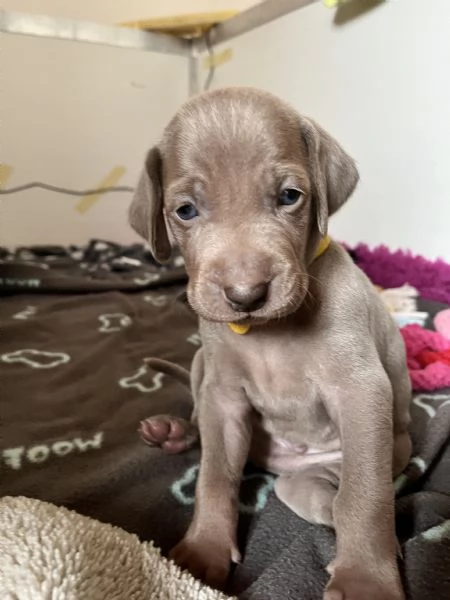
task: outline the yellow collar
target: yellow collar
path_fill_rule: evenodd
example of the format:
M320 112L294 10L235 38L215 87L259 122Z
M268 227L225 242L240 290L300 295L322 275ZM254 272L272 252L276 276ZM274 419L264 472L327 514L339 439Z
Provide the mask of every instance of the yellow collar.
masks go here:
M314 259L312 260L315 260L324 254L329 247L331 242L331 238L327 234L327 236L321 239L314 255Z
M331 240L330 236L325 236L327 237L322 238L318 246L314 255L314 260L315 260L324 254L329 247ZM231 322L227 324L231 331L237 334L241 335L245 335L249 331L251 326L248 324L243 324Z

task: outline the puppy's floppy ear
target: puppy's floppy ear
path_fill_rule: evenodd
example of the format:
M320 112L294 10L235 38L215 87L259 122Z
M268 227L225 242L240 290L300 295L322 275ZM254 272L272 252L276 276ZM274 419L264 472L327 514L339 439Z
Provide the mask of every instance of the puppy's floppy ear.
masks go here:
M129 210L129 221L132 228L149 243L152 254L158 262L166 262L171 256L171 247L164 218L163 209L162 164L161 154L158 148L154 147L148 152L143 170L140 176Z
M359 175L355 162L329 134L313 121L301 116L301 131L308 150L310 169L312 175L313 193L315 197L317 221L319 232L324 237L327 233L328 217L337 211L347 200L353 192L359 180Z

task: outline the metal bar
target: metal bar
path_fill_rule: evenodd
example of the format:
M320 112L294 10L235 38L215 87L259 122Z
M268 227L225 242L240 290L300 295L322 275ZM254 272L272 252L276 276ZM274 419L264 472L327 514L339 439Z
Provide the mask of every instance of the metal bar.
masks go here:
M0 32L11 34L25 35L96 44L145 51L180 55L188 57L191 51L189 42L172 36L144 31L123 27L116 27L88 21L82 21L64 18L0 10Z
M188 64L188 85L189 97L196 95L200 92L199 69L199 57L193 45L192 49Z
M312 4L319 0L265 0L232 18L216 26L211 32L211 42L215 45L241 35L270 22L289 13Z

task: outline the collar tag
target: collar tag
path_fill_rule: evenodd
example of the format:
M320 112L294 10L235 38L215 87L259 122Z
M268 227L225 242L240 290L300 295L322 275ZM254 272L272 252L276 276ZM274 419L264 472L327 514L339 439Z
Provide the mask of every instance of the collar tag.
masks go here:
M245 335L250 329L250 325L248 324L242 324L230 322L229 324L228 322L228 328L229 326L230 330L237 334L241 335Z

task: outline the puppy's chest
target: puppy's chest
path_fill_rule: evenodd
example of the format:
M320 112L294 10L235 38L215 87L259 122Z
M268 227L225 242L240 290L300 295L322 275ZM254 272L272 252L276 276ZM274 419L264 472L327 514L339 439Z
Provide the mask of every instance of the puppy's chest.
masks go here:
M253 408L261 417L264 428L273 433L298 440L300 436L308 439L309 443L334 437L336 430L327 407L327 389L321 380L320 371L304 357L298 356L287 347L283 350L271 351L262 348L252 364L247 364L244 386L247 396Z
M325 411L324 399L319 385L313 380L307 377L303 377L299 374L279 371L270 375L266 372L265 376L260 373L259 379L248 378L244 386L248 398L254 409L264 417L285 420L291 420L303 417L316 415L320 419L321 405Z

